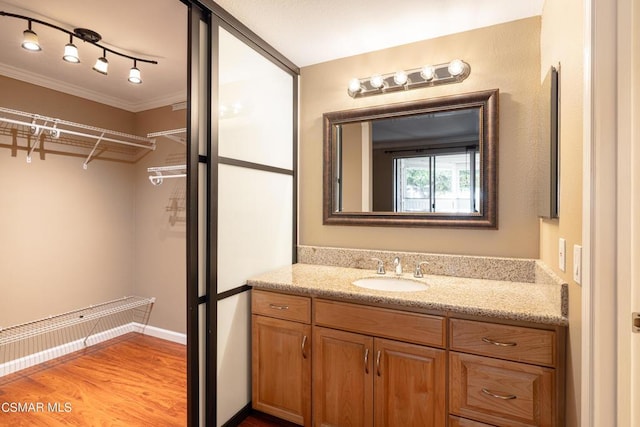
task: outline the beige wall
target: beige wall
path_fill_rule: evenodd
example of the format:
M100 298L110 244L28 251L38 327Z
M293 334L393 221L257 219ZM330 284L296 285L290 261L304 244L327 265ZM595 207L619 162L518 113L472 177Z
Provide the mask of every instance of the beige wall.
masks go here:
M305 245L313 245L462 254L537 258L539 249L539 226L535 206L535 166L531 160L535 156L536 126L538 112L537 100L540 84L540 17L527 19L337 60L302 68L301 75L299 174L299 243ZM455 229L322 226L322 113L489 89L500 88L499 198L499 230L463 230ZM462 58L471 65L471 75L462 83L355 99L348 96L346 87L351 78L418 67L424 64L447 62L456 57Z
M82 166L84 158L47 153L44 160L34 154L32 164L26 164L26 151L18 150L16 157L12 157L10 148L0 147L0 194L2 198L0 220L0 290L0 326L5 327L133 294L158 298L149 324L178 332L186 332L185 293L186 240L183 223L170 228L165 207L179 185L185 186L184 178L156 187L150 184L146 170L147 166L163 166L169 155L184 160L184 146L171 141L158 139L158 150L149 153L136 164L99 160L92 161L86 171ZM136 114L0 76L0 106L139 135L150 132L184 127L186 110L172 112L169 107ZM0 144L11 144L11 136L0 136ZM19 139L19 145L24 146L26 141Z
M362 127L360 123L344 125L342 135L342 156L343 172L341 185L343 194L342 197L342 210L349 212L358 212L362 211L362 183L363 179L362 162Z
M541 77L545 76L550 66L560 64L560 119L559 123L560 133L560 209L559 220L542 220L540 224L540 258L569 284L569 325L567 385L567 426L580 426L581 353L581 287L574 282L572 276L574 244L581 245L582 211L582 169L583 117L583 2L579 0L555 1L547 0L543 11L540 42L541 50ZM560 237L566 239L567 256L566 261L566 273L558 269L558 241Z
M186 333L186 223L177 221L172 225L170 221L171 212L166 209L175 198L178 207L186 207L186 180L182 178L164 180L163 184L155 186L149 182L147 168L186 163L186 146L163 137L158 137L157 142L158 148L135 165L135 272L133 289L135 294L147 296L155 296L156 300L150 320L150 325L181 333ZM172 112L170 106L136 114L136 129L138 134L145 135L149 133L186 127L186 109ZM178 217L185 218L185 211L177 212Z
M134 264L133 259L134 228L133 215L134 190L131 185L133 169L130 165L106 161L93 161L85 171L82 158L47 154L45 161L35 154L31 164L26 163L26 151L18 150L16 157L12 157L10 148L0 148L0 193L2 209L0 216L0 286L2 290L0 301L0 326L7 326L118 298L131 293ZM1 106L111 128L126 130L133 124L133 115L94 103L6 78L0 77ZM11 143L11 136L1 136L2 143ZM18 145L25 146L24 139Z

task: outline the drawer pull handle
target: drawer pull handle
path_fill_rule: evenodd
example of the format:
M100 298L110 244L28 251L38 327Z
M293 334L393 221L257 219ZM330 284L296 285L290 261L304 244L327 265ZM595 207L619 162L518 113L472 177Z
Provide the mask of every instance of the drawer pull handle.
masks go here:
M289 308L289 306L285 305L269 304L269 306L271 309L280 310L288 310Z
M517 346L517 342L501 342L490 339L486 337L483 337L482 340L483 342L497 346L506 347L510 347Z
M497 393L492 392L485 388L482 388L481 391L485 394L498 399L507 400L512 400L517 398L517 396L512 394L508 395L497 394Z
M376 366L377 376L381 376L380 363L381 356L381 352L380 349L377 353L376 360Z
M364 359L365 373L368 374L369 372L368 361L369 351L369 350L368 347L365 351Z
M307 358L306 349L306 344L308 337L305 335L303 338L301 347L302 349L302 355L305 360Z

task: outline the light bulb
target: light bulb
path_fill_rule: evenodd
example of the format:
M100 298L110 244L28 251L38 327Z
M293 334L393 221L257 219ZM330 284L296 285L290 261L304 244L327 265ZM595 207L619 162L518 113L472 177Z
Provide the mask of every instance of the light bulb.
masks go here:
M360 92L362 89L360 80L358 78L354 78L349 81L348 90L349 92L352 96Z
M463 73L464 71L465 66L464 62L458 59L454 59L449 63L448 68L449 73L453 76L456 77Z
M397 71L394 75L394 82L399 85L403 85L407 83L408 79L407 73L404 71Z
M423 79L427 81L431 81L435 76L435 71L433 66L429 65L422 67L420 74Z
M23 38L22 47L27 50L32 51L40 51L41 49L39 42L38 37L36 33L30 29L31 26L29 22L29 28L23 32Z
M69 43L65 45L64 49L63 60L70 63L80 63L80 61L77 48L73 43Z
M379 89L383 87L384 85L384 80L382 76L378 74L379 75L375 75L370 78L370 82L371 86L377 89Z

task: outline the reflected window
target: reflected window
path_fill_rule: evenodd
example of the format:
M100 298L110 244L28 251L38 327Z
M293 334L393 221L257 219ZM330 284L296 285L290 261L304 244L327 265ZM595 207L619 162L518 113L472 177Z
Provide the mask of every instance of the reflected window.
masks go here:
M442 153L414 156L394 157L393 191L394 195L394 212L478 212L479 198L479 172L480 157L477 149L469 149L464 152Z

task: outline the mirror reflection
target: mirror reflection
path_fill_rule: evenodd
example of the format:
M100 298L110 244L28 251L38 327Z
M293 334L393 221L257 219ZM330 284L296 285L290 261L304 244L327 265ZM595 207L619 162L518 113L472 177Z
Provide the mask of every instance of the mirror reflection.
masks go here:
M413 225L427 226L482 227L497 228L496 222L498 90L487 91L363 109L326 113L324 117L325 132L324 209L325 224Z
M475 213L479 211L480 177L480 107L470 108L342 124L336 124L333 131L336 144L336 156L340 157L335 179L336 211L361 212L449 212Z

